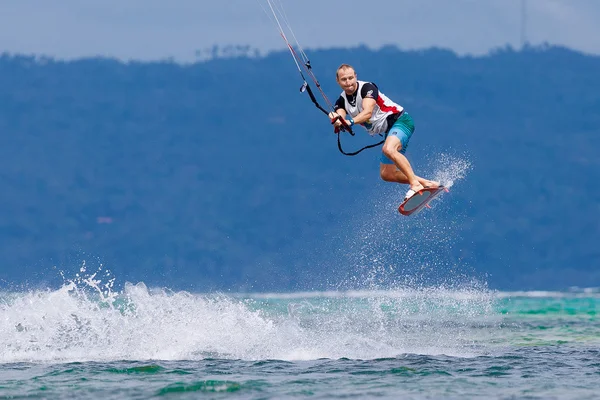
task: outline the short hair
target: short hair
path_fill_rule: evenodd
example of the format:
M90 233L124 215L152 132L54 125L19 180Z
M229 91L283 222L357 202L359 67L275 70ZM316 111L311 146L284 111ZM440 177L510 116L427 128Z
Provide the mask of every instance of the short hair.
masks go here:
M342 64L337 68L336 73L336 80L337 80L339 76L339 72L342 70L349 69L353 69L351 70L355 71L354 67L348 64Z

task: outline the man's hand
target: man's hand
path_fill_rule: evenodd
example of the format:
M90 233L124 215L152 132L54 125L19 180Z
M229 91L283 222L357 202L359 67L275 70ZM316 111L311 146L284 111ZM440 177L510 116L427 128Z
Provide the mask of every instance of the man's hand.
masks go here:
M339 134L341 130L342 125L341 118L342 118L338 113L334 112L330 112L328 115L332 124L333 126L334 124L334 133Z
M338 113L334 112L330 112L329 115L330 120L333 125L338 128L342 125L341 118L342 118Z

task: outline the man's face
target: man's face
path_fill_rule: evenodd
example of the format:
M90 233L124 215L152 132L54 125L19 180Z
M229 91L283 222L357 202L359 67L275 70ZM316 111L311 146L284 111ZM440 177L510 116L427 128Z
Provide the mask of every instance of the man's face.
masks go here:
M345 92L347 94L352 94L356 91L357 87L357 79L355 71L351 68L345 68L337 72L337 81L340 86Z

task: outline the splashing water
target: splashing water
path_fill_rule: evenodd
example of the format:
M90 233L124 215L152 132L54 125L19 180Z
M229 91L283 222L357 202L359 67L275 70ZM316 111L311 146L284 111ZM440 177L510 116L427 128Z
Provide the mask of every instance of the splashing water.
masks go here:
M25 293L7 293L0 295L0 363L21 362L64 362L161 359L166 360L194 360L208 357L249 360L306 360L322 358L370 359L392 357L406 353L470 356L485 352L480 343L484 326L495 323L489 319L492 295L478 290L453 291L441 287L417 290L403 289L394 291L338 292L328 295L291 297L279 296L227 296L220 294L203 295L148 288L143 284L125 284L122 292L113 291L114 277L103 285L96 272L87 276L84 267L75 279L67 282L57 290L34 291Z
M467 173L472 167L471 161L443 153L438 155L433 163L434 170L433 175L433 180L440 182L443 185L448 188L452 187L455 181L460 180L465 178Z
M454 355L467 357L487 353L486 336L497 327L496 315L492 310L495 296L483 286L457 274L455 282L424 286L422 276L428 272L448 268L449 264L440 255L440 248L452 244L453 224L442 220L410 221L388 217L395 208L395 196L386 193L387 188L374 200L373 215L364 215L361 224L346 232L348 244L344 249L355 273L345 281L346 291L339 285L337 290L327 294L273 295L269 297L213 294L204 295L148 288L142 283L126 283L121 291L114 290L115 278L101 266L94 273L88 273L85 263L72 281L63 276L64 284L59 289L0 294L0 363L28 361L58 362L162 359L167 360L192 360L210 357L250 360L308 360L322 358L370 359L392 357L405 353ZM448 156L436 158L434 177L448 186L463 178L470 167L470 162Z
M470 266L460 265L453 250L460 237L458 220L462 219L458 212L446 212L452 204L451 198L452 190L448 195L443 195L431 202L432 209L424 211L416 216L406 217L398 215L397 208L406 185L392 185L388 183L380 183L381 189L374 195L369 197L371 204L353 218L343 230L339 241L343 244L333 258L334 267L339 277L339 271L346 271L349 276L335 286L340 289L354 288L358 287L370 290L389 289L400 287L417 288L438 285L460 289L464 282L468 287L474 280L466 271ZM430 171L424 171L423 175L440 182L449 188L456 182L465 178L472 165L467 159L447 154L437 154L429 164Z

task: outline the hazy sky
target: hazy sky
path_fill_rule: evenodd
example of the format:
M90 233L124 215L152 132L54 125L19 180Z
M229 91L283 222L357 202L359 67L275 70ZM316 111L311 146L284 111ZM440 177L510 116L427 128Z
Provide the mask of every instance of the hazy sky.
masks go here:
M67 59L99 55L128 59L150 60L171 57L181 61L194 61L196 50L209 48L213 45L247 45L264 51L283 48L283 43L274 26L261 7L265 0L0 0L0 52L40 54ZM437 46L451 49L460 54L482 54L493 48L508 44L518 48L521 42L522 2L526 3L526 37L532 45L544 42L563 45L589 53L600 54L600 0L348 0L342 1L320 0L279 0L283 4L292 27L300 43L307 49L358 45L363 44L376 48L386 44L394 44L405 50Z

